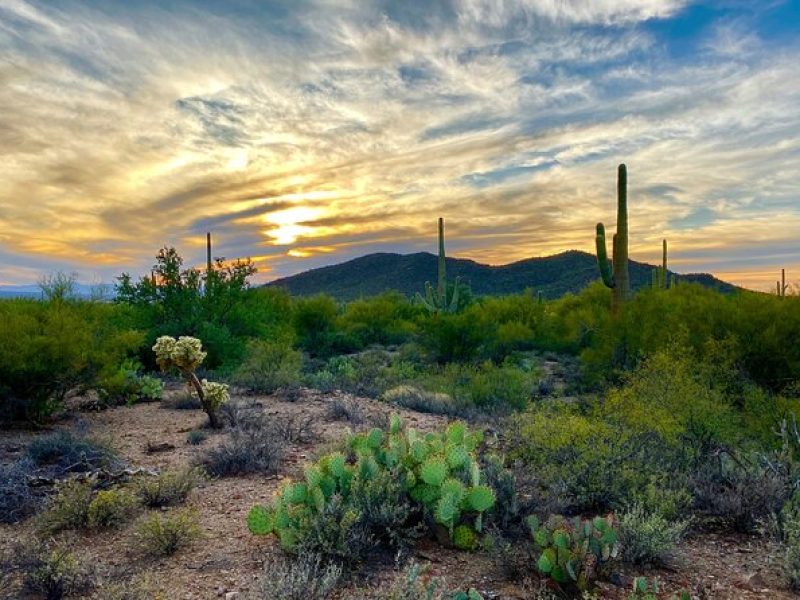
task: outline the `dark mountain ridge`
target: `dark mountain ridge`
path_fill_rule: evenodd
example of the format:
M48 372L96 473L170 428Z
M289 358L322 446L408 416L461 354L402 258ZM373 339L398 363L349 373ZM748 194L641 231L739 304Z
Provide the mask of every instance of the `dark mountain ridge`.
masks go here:
M425 252L411 254L373 253L341 263L314 269L272 281L265 285L285 288L294 295L304 296L326 293L342 301L372 296L390 290L394 290L409 296L424 289L425 281L435 282L437 277L437 255ZM581 251L571 250L551 256L525 259L505 265L486 265L468 259L446 258L448 279L459 277L470 286L474 295L499 295L523 292L527 287L540 292L548 299L556 298L568 293L576 293L599 278L595 256ZM736 286L717 279L709 274L674 274L680 282L694 282L728 293L737 290ZM630 261L631 286L635 289L650 286L654 265Z

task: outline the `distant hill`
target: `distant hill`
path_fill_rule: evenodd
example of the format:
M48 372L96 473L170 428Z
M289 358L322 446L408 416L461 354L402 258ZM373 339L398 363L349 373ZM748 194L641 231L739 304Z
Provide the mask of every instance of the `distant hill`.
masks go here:
M395 290L408 296L422 290L426 281L435 282L437 277L437 256L425 252L412 254L374 253L342 263L315 269L272 281L265 285L285 288L294 295L302 296L325 293L343 301L376 295L388 290ZM595 257L587 253L573 250L546 257L527 259L505 265L495 266L481 264L467 259L447 258L447 278L459 277L470 285L474 295L498 295L523 292L527 287L541 292L547 298L557 298L569 292L578 292L599 277ZM680 281L696 282L723 292L734 292L737 287L707 274L676 275ZM650 285L653 265L630 261L631 286L635 289Z

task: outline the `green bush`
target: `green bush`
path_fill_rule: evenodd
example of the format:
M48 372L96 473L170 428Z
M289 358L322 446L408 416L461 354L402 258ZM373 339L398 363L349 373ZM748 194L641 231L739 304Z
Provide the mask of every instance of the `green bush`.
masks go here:
M97 374L117 365L142 346L143 334L130 329L128 315L123 308L103 303L60 300L46 302L27 300L1 300L0 305L0 370L0 421L27 419L37 421L45 420L62 407L64 398L69 391L79 386L94 386Z
M91 528L111 528L120 526L130 520L138 512L139 504L135 496L128 492L120 489L100 490L89 504L87 514L87 525Z
M176 505L182 503L193 489L203 480L203 474L201 470L196 468L185 468L165 472L153 477L144 477L136 484L136 493L145 506L153 508Z
M419 307L415 306L399 293L395 292L387 292L378 296L366 299L357 300L347 304L343 313L339 318L337 325L348 338L352 339L359 349L373 344L388 345L397 345L410 340L416 329L413 321L415 316L421 313Z
M190 544L201 536L201 532L197 511L183 509L178 511L164 515L154 514L142 519L136 529L136 541L141 552L148 556L157 557L169 556Z
M121 404L131 405L140 401L154 401L161 400L163 393L163 382L157 378L141 374L141 364L133 360L127 360L119 367L99 376L97 385L100 398L106 405L115 406Z
M260 341L253 340L248 343L245 359L233 375L233 383L256 392L272 393L281 388L291 388L299 386L301 375L302 354L284 343Z
M94 496L91 484L73 479L61 483L57 488L56 494L51 500L47 510L39 518L39 525L42 530L48 533L53 533L67 529L81 529L89 526L89 509Z
M90 569L71 552L42 541L24 543L15 550L12 565L22 576L22 585L25 590L40 595L49 600L59 600L63 598L82 596L94 587L94 578Z
M794 496L786 502L780 514L784 555L784 571L791 587L795 590L800 589L800 495L796 491Z
M27 449L27 456L33 460L38 466L47 467L55 471L56 476L77 470L88 470L108 467L114 464L117 459L113 451L107 446L82 435L77 435L69 431L62 430L37 438L31 442Z
M668 559L672 557L675 549L683 537L690 523L689 519L674 521L670 521L661 514L649 511L639 504L635 504L619 516L619 535L623 557L626 561L639 565L649 565L656 566L664 564Z
M338 311L337 305L332 297L321 295L295 300L292 317L298 345L312 356L328 356L333 352L337 342L336 320Z
M422 517L433 526L438 536L452 543L455 530L462 526L459 537L463 539L465 528L481 532L484 513L493 507L495 500L495 492L483 483L474 452L481 438L478 434L469 433L463 423L451 423L443 433L422 435L411 429L403 430L399 417L393 415L387 432L375 427L367 433L352 435L347 442L351 457L338 453L326 455L318 463L305 467L305 481L287 483L281 488L272 508L254 507L248 519L250 530L261 535L275 533L287 551L310 550L339 558L359 558L378 539L397 545L412 526L411 514L416 514L416 523Z

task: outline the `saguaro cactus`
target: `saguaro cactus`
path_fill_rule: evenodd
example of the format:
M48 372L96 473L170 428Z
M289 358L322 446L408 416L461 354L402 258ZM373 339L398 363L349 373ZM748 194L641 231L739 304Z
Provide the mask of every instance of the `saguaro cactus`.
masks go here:
M785 269L781 269L781 280L776 282L776 288L778 297L785 298L788 287L785 281Z
M625 164L619 164L618 171L617 230L613 237L612 251L613 251L612 263L610 267L606 247L606 239L605 228L602 222L597 224L596 231L596 242L598 266L602 279L606 286L612 289L612 309L615 314L630 295L630 289L628 259L628 231L627 208L627 173Z
M207 273L211 273L213 268L211 244L211 233L207 232L206 236L207 248Z
M662 264L660 267L656 267L652 272L652 287L655 289L667 289L669 286L669 276L667 264L667 241L665 238L662 242Z
M438 313L442 312L447 313L453 313L457 311L458 307L458 293L459 277L456 278L452 293L449 302L447 297L448 291L446 272L446 259L444 237L444 220L440 217L438 221L439 248L438 255L438 281L435 293L431 283L426 281L425 288L425 295L424 299L418 292L417 297L430 312Z

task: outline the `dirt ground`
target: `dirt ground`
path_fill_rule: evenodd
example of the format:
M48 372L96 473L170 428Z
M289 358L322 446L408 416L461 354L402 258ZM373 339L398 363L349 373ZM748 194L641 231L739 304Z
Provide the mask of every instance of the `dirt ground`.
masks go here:
M143 558L131 543L132 527L109 531L58 534L57 540L71 547L79 557L96 568L100 585L92 598L103 598L104 585L145 576L164 590L169 600L202 600L227 597L242 600L253 597L265 557L280 551L271 537L262 538L251 535L246 528L246 515L254 504L268 502L285 477L295 476L318 447L338 439L351 424L328 417L328 406L339 394L323 394L305 389L294 402L280 396L249 397L238 399L255 405L278 420L296 413L313 417L319 436L315 445L293 445L279 477L245 476L206 481L193 491L187 503L199 512L204 535L198 542L168 558L157 560ZM776 561L776 549L766 540L755 537L706 534L685 540L671 569L632 571L625 569L615 577L617 584L603 583L597 593L600 598L627 599L632 576L658 577L664 593L687 589L697 598L734 599L797 597L785 589ZM207 417L199 410L175 410L153 403L93 412L79 412L55 426L68 428L84 420L91 436L109 441L121 458L132 466L163 470L189 465L204 448L223 442L226 432L213 433L198 447L187 443L187 432L203 427ZM430 562L432 574L445 577L450 587L474 587L488 599L536 599L535 589L545 585L534 576L527 582L511 580L493 557L485 553L468 554L444 549L423 539L414 550L418 562ZM370 575L354 586L342 589L337 598L363 598L365 587L383 588L395 571L391 559L381 557L361 570ZM2 431L0 435L0 460L12 459L33 437L42 433ZM29 521L14 525L0 525L0 548L8 548L34 529ZM426 431L444 423L441 417L401 410L400 414L409 425ZM358 398L353 400L374 418L397 409L380 402ZM175 448L160 452L148 452L148 444L170 443ZM0 597L15 598L8 590L0 590Z

